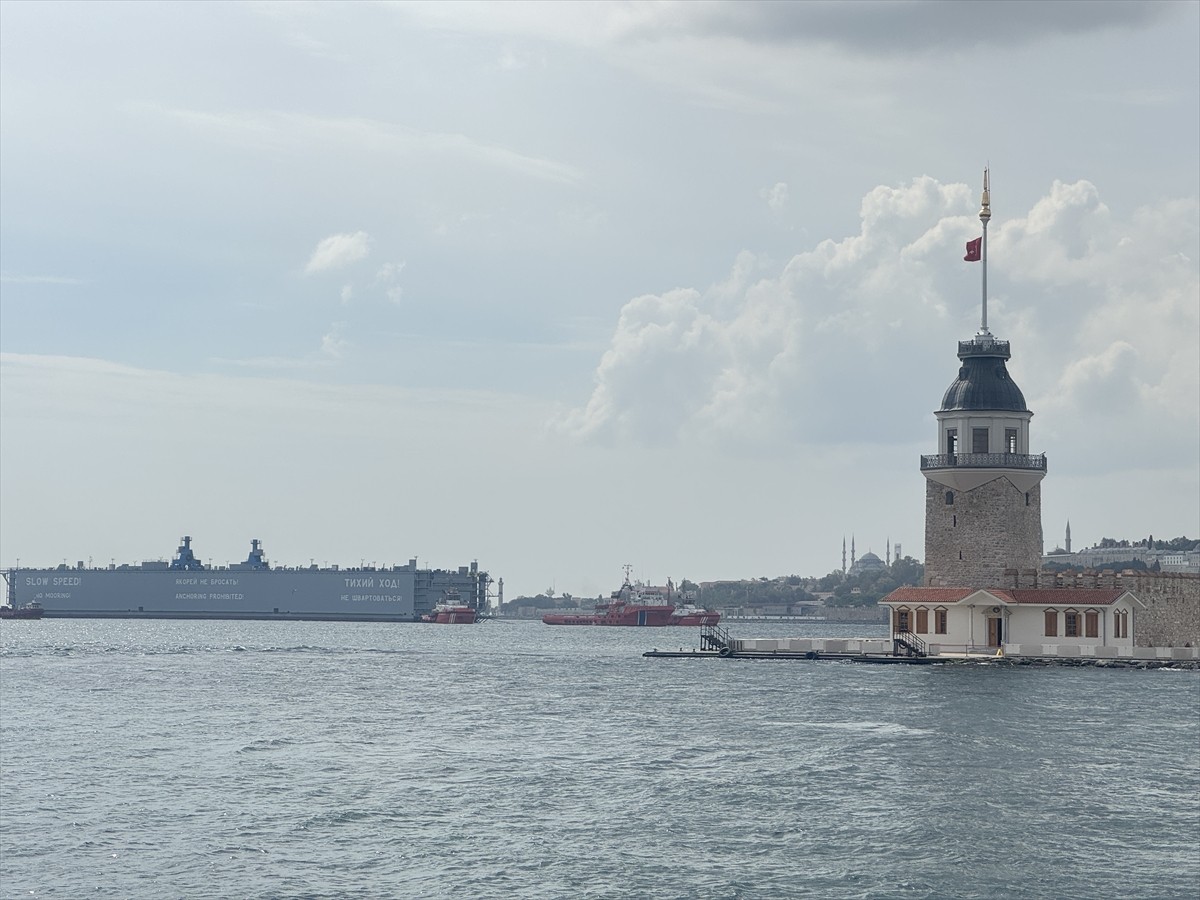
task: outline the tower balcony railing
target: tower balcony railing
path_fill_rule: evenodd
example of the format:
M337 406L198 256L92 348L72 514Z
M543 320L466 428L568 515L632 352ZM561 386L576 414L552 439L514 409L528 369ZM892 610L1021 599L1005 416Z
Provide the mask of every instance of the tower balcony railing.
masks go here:
M1011 358L1010 345L1008 341L995 340L989 336L983 337L978 336L972 340L958 342L958 357L962 359L973 356L999 356L1005 359Z
M1045 454L1034 455L1005 453L971 453L967 454L947 454L921 455L921 471L951 468L1002 468L1032 470L1044 472L1048 469Z

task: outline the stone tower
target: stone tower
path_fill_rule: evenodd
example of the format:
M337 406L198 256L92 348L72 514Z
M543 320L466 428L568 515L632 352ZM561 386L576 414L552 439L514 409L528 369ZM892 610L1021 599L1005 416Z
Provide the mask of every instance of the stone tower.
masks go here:
M983 262L983 312L980 330L972 340L957 343L960 367L937 412L937 454L921 456L921 470L926 479L925 577L927 586L982 587L1012 586L1004 576L1005 569L1038 569L1043 547L1039 485L1046 473L1046 457L1029 453L1029 429L1032 413L1005 365L1010 356L1009 342L995 339L987 328L986 279L987 226L990 215L988 175L985 171L982 207L983 238L976 243L977 255L969 248L968 260Z

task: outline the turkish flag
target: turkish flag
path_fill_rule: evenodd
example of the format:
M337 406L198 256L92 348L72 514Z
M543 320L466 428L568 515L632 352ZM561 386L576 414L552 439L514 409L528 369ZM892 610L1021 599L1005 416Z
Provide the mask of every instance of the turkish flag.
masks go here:
M965 261L980 261L982 253L982 237L966 242L966 255L964 258Z

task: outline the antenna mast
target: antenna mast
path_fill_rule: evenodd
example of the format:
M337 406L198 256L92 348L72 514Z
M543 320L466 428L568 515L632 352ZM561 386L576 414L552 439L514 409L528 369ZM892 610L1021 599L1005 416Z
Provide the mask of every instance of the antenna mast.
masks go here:
M990 205L990 194L989 169L985 167L983 179L983 187L979 217L982 224L981 259L982 265L982 310L980 334L984 336L990 335L987 322L987 228L991 216Z

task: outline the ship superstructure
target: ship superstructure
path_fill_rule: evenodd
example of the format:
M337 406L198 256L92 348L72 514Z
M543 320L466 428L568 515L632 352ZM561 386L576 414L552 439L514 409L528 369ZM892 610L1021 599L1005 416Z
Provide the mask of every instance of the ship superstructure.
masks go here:
M450 593L456 593L464 604L480 612L487 610L490 577L474 563L454 569L420 569L414 557L406 565L342 567L338 566L272 567L259 540L254 539L246 561L225 566L205 565L191 550L191 536L183 537L173 559L93 568L80 563L47 569L17 567L4 572L9 604L15 607L34 602L41 604L46 617L265 619L352 621L419 621Z

